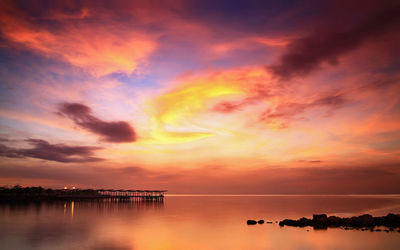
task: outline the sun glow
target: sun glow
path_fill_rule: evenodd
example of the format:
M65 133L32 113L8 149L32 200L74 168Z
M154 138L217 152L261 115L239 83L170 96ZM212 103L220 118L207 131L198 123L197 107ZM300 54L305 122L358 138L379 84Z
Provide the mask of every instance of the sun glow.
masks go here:
M212 136L217 132L213 131L208 128L206 120L200 121L201 116L208 111L209 104L223 98L241 95L244 93L238 84L234 84L219 77L214 81L200 80L187 82L181 87L170 91L157 97L150 103L149 114L151 118L152 129L151 136L151 142L163 144L168 144L188 142Z

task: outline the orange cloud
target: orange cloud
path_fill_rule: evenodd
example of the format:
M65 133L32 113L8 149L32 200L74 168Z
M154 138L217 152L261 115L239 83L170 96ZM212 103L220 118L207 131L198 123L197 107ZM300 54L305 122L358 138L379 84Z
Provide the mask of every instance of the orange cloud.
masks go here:
M223 127L218 128L211 124L214 123L205 117L213 114L212 105L227 98L237 98L246 94L247 88L242 84L245 82L249 85L256 85L259 80L268 81L268 73L261 69L239 69L218 73L206 73L202 75L181 79L165 92L149 102L148 114L152 122L152 139L159 143L167 143L186 142L212 136L219 133L217 132Z
M106 75L115 72L131 73L137 69L140 63L145 61L148 56L156 49L157 45L154 35L145 32L127 25L123 26L119 25L117 30L115 23L110 22L106 23L102 23L84 20L86 16L85 12L79 16L82 20L78 22L64 22L60 29L54 30L41 26L32 24L28 21L14 15L9 15L3 12L0 16L1 31L6 39L10 41L21 45L36 52L52 58L60 59L80 68L96 76Z

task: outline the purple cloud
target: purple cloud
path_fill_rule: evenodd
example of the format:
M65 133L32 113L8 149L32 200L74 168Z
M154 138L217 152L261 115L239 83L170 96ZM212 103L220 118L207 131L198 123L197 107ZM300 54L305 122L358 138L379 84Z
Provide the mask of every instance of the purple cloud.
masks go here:
M131 142L136 141L137 137L135 132L132 126L127 122L123 121L119 121L107 122L100 119L92 115L91 109L87 106L83 104L77 103L63 103L59 105L58 114L69 118L74 121L74 123L80 127L93 133L101 136L104 141L116 143Z
M25 141L30 143L33 147L28 149L19 149L13 148L0 144L0 156L4 157L13 158L25 158L27 157L59 162L67 163L78 162L95 162L103 160L102 158L93 157L93 151L101 149L100 147L76 146L70 146L63 144L51 144L44 140L36 139L29 139Z
M362 45L366 40L382 34L390 28L396 27L395 32L399 30L400 16L400 9L399 5L394 5L370 15L357 25L350 23L345 24L338 22L336 25L322 28L318 31L307 36L294 40L287 46L286 50L279 59L278 63L266 67L271 71L274 75L283 80L288 80L293 77L298 76L305 76L311 73L315 70L319 68L322 63L328 63L334 65L338 63L339 58L352 50L356 49Z

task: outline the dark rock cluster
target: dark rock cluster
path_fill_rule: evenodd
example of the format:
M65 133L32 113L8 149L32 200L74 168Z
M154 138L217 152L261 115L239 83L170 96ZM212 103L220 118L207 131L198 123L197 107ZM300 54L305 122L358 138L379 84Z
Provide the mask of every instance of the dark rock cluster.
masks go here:
M253 225L257 224L257 221L255 220L247 220L247 224L249 225Z
M343 218L335 216L329 216L329 217L325 214L319 214L313 215L313 219L304 218L304 217L297 220L293 220L287 219L279 222L279 226L291 226L300 227L311 226L317 229L324 229L328 227L344 227L345 230L349 230L351 228L373 228L376 226L384 226L389 228L393 228L400 227L400 214L390 214L380 217L374 217L368 214L361 215L348 218Z
M258 224L262 224L267 223L271 224L273 223L269 221L265 222L264 220L260 220L256 221L257 220L247 220L247 224L250 225L254 225L258 223Z

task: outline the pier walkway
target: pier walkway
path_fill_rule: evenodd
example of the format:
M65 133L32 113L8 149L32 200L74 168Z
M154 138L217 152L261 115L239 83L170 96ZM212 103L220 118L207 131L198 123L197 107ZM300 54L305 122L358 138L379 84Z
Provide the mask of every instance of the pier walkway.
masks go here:
M129 200L133 199L138 200L149 200L149 201L153 200L155 201L164 199L164 195L168 190L125 190L103 189L93 190L67 189L59 193L58 197L62 199L106 199Z

